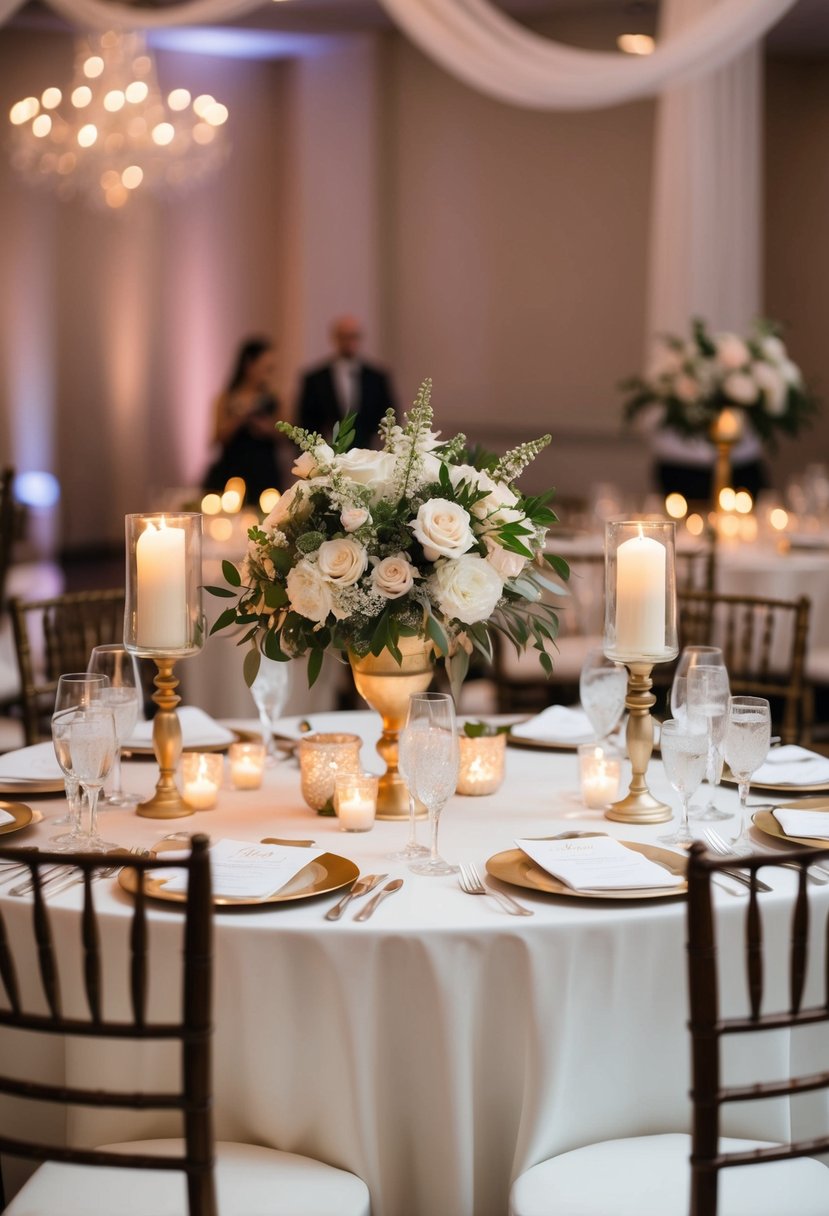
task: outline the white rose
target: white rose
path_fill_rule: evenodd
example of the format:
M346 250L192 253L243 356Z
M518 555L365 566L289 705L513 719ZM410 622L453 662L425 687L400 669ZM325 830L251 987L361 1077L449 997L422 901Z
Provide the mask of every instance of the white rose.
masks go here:
M421 544L427 561L435 561L440 556L457 558L468 551L475 542L471 531L469 514L457 504L441 498L426 501L419 509L416 520L409 525L415 537Z
M429 452L422 453L423 480L425 484L436 483L439 481L442 462L440 459Z
M449 619L456 619L470 625L486 619L493 613L502 594L503 588L502 580L489 562L474 554L465 554L456 560L443 562L438 565L429 581L429 593L443 615Z
M318 445L311 451L302 452L296 459L291 471L295 477L305 479L317 476L323 468L329 466L334 459L334 451L326 442Z
M800 385L802 382L802 374L799 368L794 362L787 358L781 363L780 370L782 375L787 384L792 385Z
M449 464L448 469L450 482L455 490L462 482L466 483L474 488L478 488L479 484L479 480L482 475L480 471L470 465L464 464Z
M354 448L335 458L334 465L350 480L371 489L375 497L380 497L390 486L394 475L395 459L392 453L365 449Z
M478 474L478 490L487 491L486 497L474 504L471 509L473 515L477 518L499 526L504 524L517 522L523 518L523 512L515 509L519 501L517 496L504 482L496 482L485 471Z
M681 371L683 363L683 351L667 345L660 344L653 353L647 370L647 379L654 380L666 377L670 378L676 375Z
M517 577L525 567L527 560L519 554L507 550L499 543L493 535L489 534L484 539L488 551L486 559L492 566L501 579L505 580Z
M758 395L758 386L753 376L747 373L733 372L723 380L723 391L729 399L739 404L746 405L754 404Z
M286 586L291 608L300 615L315 622L322 623L327 619L332 605L330 588L322 577L316 565L305 559L301 559L299 563L288 572Z
M340 519L341 524L344 530L350 533L357 530L371 520L370 512L366 508L355 507L346 509L341 512Z
M728 333L724 333L716 336L715 341L718 362L724 370L735 370L745 366L749 362L750 356L749 351L744 341L736 335Z
M768 335L762 341L761 348L765 356L774 363L783 363L788 357L785 345L779 337L775 335Z
M673 395L686 404L692 404L697 401L700 395L700 386L697 380L691 376L684 373L677 377L673 385Z
M773 416L779 416L784 413L788 394L788 387L779 369L771 364L763 362L756 362L752 368L753 376L764 396L767 412Z
M371 575L373 587L388 599L396 599L408 593L412 588L415 578L419 576L417 569L409 562L403 552L384 558L375 565Z
M354 585L367 567L367 550L351 537L345 537L322 542L317 552L317 564L320 575L331 582L346 586Z
M291 517L301 520L310 513L310 498L300 482L295 482L284 491L272 510L263 521L262 528L266 531L271 528L276 527Z

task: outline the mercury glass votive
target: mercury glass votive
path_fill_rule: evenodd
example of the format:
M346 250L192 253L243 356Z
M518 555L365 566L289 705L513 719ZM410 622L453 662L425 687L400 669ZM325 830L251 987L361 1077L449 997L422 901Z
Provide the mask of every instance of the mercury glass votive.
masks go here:
M256 741L254 742L237 742L230 745L229 752L230 774L233 787L240 790L255 790L261 787L264 773L266 757L266 747L264 743Z
M578 747L581 795L584 805L590 809L604 809L618 799L621 774L620 756L606 752L600 745L584 744Z
M214 808L217 802L223 776L223 756L218 753L185 752L182 757L183 797L194 810L208 810Z
M370 830L374 824L376 815L379 780L378 776L362 772L355 774L340 774L335 779L334 802L336 812L340 822L341 829L345 831L361 832Z
M362 741L359 736L345 733L314 733L303 735L298 744L302 795L309 807L324 815L334 816L333 795L337 776L345 774L356 775L361 773L360 752Z
M461 795L488 795L497 791L503 782L505 773L505 756L507 735L504 733L471 737L461 732L459 736L460 752L460 766L456 792Z

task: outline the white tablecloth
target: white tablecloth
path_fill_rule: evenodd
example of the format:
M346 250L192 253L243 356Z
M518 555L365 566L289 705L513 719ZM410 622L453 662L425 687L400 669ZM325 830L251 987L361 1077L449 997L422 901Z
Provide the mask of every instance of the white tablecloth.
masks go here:
M738 594L790 600L806 596L811 600L808 652L829 648L829 551L779 553L774 549L760 545L741 545L736 547L722 546L718 549L716 570L717 590L725 594Z
M266 910L219 912L216 917L215 1083L217 1135L309 1154L363 1176L371 1190L373 1216L505 1216L510 1180L534 1162L595 1139L688 1128L684 899L602 903L517 892L535 917L509 918L488 899L464 896L454 878L418 878L386 856L404 842L405 826L381 822L367 835L346 834L303 807L296 768L289 761L270 771L262 792L223 792L219 809L167 824L116 811L102 814L102 830L115 842L148 845L176 827L254 840L268 835L308 837L357 861L362 870L404 876L406 885L365 924L323 921L332 896ZM577 801L575 755L509 750L507 783L495 797L451 799L440 829L444 856L483 863L518 837L590 826L624 838L654 841L664 827L621 829ZM21 1070L90 1082L95 1066L116 1074L127 1087L164 1076L153 1050L74 1043L48 1054L38 1042L29 1053L18 1047ZM65 1132L72 1140L91 1143L177 1130L164 1115L89 1112L72 1116ZM125 944L129 899L112 881L96 886L103 919L105 953L120 978L109 974L106 987L114 1006L126 999ZM159 904L152 917L154 1003L159 1008L179 996L167 979L179 945L180 914ZM736 953L748 900L718 890L716 902L725 921L724 998L728 1004L743 992L743 969ZM68 973L79 952L78 889L53 898L66 1004L82 999ZM784 1074L791 1056L788 1036L776 1033L732 1056L733 1077L763 1056L768 1076ZM734 1134L788 1136L787 1106L780 1103L770 1126L750 1103L737 1106L725 1124ZM786 942L785 894L794 891L794 876L783 871L762 901L767 939ZM28 925L31 905L2 891L0 905L14 934ZM149 790L155 775L152 763L125 764L126 786ZM343 716L343 726L376 738L377 719L366 714ZM813 888L814 925L823 924L829 888ZM813 1098L799 1116L814 1135L821 1099ZM651 771L654 792L669 794L657 761ZM18 840L46 844L47 823ZM717 800L731 808L737 795L724 789ZM770 967L772 989L786 981ZM810 993L820 992L817 966ZM60 805L46 800L47 815Z

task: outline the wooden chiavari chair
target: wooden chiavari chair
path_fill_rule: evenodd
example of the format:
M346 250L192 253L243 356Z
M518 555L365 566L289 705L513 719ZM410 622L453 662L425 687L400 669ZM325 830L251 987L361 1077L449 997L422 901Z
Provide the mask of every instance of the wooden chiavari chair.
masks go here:
M5 606L5 588L7 572L11 562L12 550L15 538L15 505L13 492L14 470L6 467L0 473L0 612Z
M721 645L733 694L770 697L773 710L781 704L780 734L784 743L797 743L805 733L808 704L806 688L805 663L811 602L805 596L795 600L765 599L751 596L723 595L693 591L680 591L678 599L680 645Z
M754 880L759 869L796 866L798 877L788 940L780 936L781 947L788 950L788 965L789 984L788 1009L765 1011L765 963L760 902L754 881L746 906L744 937L747 1012L738 1016L722 1015L718 978L718 935L712 895L712 878L733 864L733 858L711 857L698 841L691 848L688 872L687 954L692 1062L692 1134L662 1134L609 1141L576 1149L531 1168L514 1183L509 1216L675 1216L824 1216L829 1210L829 1169L814 1156L829 1152L829 1133L785 1144L725 1137L720 1130L723 1105L789 1098L829 1088L829 1066L809 1075L753 1084L723 1085L721 1059L723 1040L770 1030L791 1030L829 1022L829 971L825 956L821 970L821 994L815 1004L804 1005L810 947L807 872L810 863L829 860L829 849L800 848L739 858ZM825 955L829 948L825 924L818 938ZM729 939L733 939L733 924L729 921Z
M52 1084L0 1076L0 1094L34 1101L84 1107L179 1112L183 1122L183 1138L103 1145L92 1149L43 1144L19 1135L0 1134L0 1153L44 1162L5 1209L6 1216L174 1216L314 1216L324 1211L349 1216L369 1216L368 1190L356 1176L297 1155L253 1145L214 1142L212 1120L211 1043L212 1029L212 898L207 836L195 835L189 858L131 857L124 863L137 870L136 891L126 950L111 951L105 964L92 892L95 876L112 862L110 855L37 853L29 850L0 849L0 862L19 862L33 879L33 931L18 948L0 910L0 988L4 995L0 1028L132 1043L178 1043L181 1066L169 1073L179 1084L162 1092ZM177 1020L154 1020L147 1007L151 958L144 886L146 871L186 867L189 879L184 909L181 1014ZM88 1014L64 1011L55 942L42 869L54 864L75 866L83 876L79 972ZM115 959L128 973L130 1015L115 1018L106 1016L106 978L113 979L109 966ZM38 974L45 1011L31 1012L24 1003L22 978Z

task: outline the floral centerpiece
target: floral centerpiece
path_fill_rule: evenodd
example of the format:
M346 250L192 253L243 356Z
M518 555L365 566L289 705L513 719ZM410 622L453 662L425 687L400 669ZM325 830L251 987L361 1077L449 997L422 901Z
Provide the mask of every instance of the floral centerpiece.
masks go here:
M703 320L694 319L690 339L668 334L659 337L650 367L644 377L634 377L622 383L621 388L630 394L625 404L626 417L632 418L647 406L662 406L664 426L686 435L716 436L716 424L723 409L741 410L745 419L764 442L773 441L776 431L794 435L817 407L796 364L791 360L775 323L757 319L746 338L732 333L711 333Z

